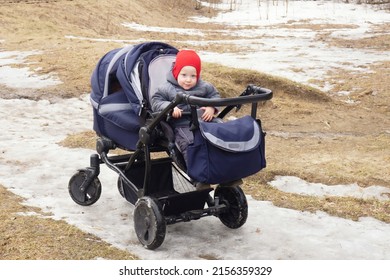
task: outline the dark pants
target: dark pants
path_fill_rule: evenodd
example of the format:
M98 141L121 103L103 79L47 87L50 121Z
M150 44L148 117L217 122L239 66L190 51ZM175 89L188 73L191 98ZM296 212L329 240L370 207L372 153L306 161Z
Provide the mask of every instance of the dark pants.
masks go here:
M193 134L192 130L191 132L189 126L183 126L181 127L177 127L174 129L175 137L175 143L178 148L182 154L185 161L187 164L187 151L188 145L193 143L194 139Z

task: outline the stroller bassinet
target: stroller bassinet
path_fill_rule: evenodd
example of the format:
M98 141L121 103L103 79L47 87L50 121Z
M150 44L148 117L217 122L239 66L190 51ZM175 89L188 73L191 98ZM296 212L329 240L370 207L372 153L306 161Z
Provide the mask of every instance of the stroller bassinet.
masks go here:
M100 164L104 163L119 175L117 184L120 194L134 206L134 226L139 241L148 249L155 249L163 243L167 224L193 220L212 215L216 216L229 228L240 228L246 221L248 212L245 195L240 187L243 178L253 174L265 167L264 136L257 114L257 102L272 98L272 90L249 85L240 96L235 98L205 99L179 93L174 101L161 113L152 113L149 101L159 84L163 82L175 59L177 49L167 44L159 42L148 42L113 50L101 58L91 77L92 92L90 97L93 109L94 119L93 128L99 137L96 144L97 154L92 154L89 167L79 170L70 179L68 187L71 198L77 203L84 206L93 205L101 196L101 186L98 176L100 172ZM173 142L173 133L166 121L171 110L179 103L185 103L191 106L192 127L194 132L194 143L188 147L188 167L181 159L180 154ZM251 115L233 121L205 123L197 119L197 108L201 106L226 107L219 113L218 118L222 119L234 108L238 109L244 103L252 103ZM212 196L213 187L197 190L193 186L193 180L217 185ZM120 148L128 152L123 155L109 155L109 150Z

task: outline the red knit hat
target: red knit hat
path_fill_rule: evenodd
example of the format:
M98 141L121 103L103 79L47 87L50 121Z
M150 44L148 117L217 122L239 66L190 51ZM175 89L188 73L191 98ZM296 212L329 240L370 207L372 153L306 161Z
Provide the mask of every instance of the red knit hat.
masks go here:
M182 50L177 53L177 54L175 63L172 69L173 76L174 76L176 80L182 68L186 66L193 66L196 70L197 75L197 79L199 79L201 70L201 62L200 58L195 51L191 50Z

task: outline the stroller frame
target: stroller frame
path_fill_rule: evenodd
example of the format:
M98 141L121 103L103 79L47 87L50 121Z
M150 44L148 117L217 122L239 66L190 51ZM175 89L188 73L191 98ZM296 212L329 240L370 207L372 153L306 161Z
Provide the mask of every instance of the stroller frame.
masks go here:
M256 120L258 102L271 99L273 94L271 90L249 84L240 96L231 98L206 99L188 95L184 93L178 93L175 98L162 112L155 114L142 125L139 130L139 138L135 150L131 151L127 149L128 153L123 155L109 155L110 150L122 147L106 136L100 135L96 142L96 152L90 156L90 166L79 170L69 179L68 189L71 197L78 205L87 206L94 204L101 196L102 187L98 177L100 173L100 165L104 164L119 175L117 184L120 194L129 202L135 206L133 215L135 232L141 244L149 249L155 249L162 245L165 238L167 225L199 219L208 216L217 216L223 224L230 228L239 228L247 221L248 207L245 195L240 187L242 179L218 184L215 189L209 187L199 190L195 189L192 181L182 168L180 161L176 161L171 141L164 136L160 126L167 118L174 107L181 103L190 104L193 126L198 126L196 106L226 107L218 114L218 118L223 118L233 109L240 109L241 105L251 103L251 117ZM152 157L154 153L163 153L167 156ZM214 190L214 195L209 194Z

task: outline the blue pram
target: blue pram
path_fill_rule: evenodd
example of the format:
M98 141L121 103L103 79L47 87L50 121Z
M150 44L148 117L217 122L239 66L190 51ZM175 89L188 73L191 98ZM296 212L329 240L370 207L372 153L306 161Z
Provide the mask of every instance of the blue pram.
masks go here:
M100 164L104 163L119 175L117 184L120 194L134 206L134 226L139 241L148 249L156 249L163 243L166 231L166 225L193 220L212 215L217 216L228 228L239 228L246 222L248 211L246 198L240 186L243 178L252 175L265 167L265 142L260 120L256 118L258 101L272 99L272 90L249 85L240 96L234 98L206 99L179 93L176 98L164 111L157 113L151 111L150 100L158 85L165 81L167 73L171 68L178 50L170 45L160 42L148 42L112 50L101 58L91 77L92 92L90 96L94 117L93 128L99 136L96 145L97 153L91 155L90 166L79 170L71 177L68 187L71 198L80 205L87 206L96 202L100 197L102 188L98 176L100 172ZM173 108L179 103L185 103L191 106L192 129L194 133L194 143L188 147L188 160L186 164L174 143L174 135L166 120ZM218 116L219 121L206 123L198 119L197 109L202 106L223 107ZM232 109L239 109L244 103L252 103L251 115L229 121L222 120ZM198 190L193 185L194 181L210 184L216 184L215 190L210 187ZM125 150L125 154L113 155L108 152L117 148Z

